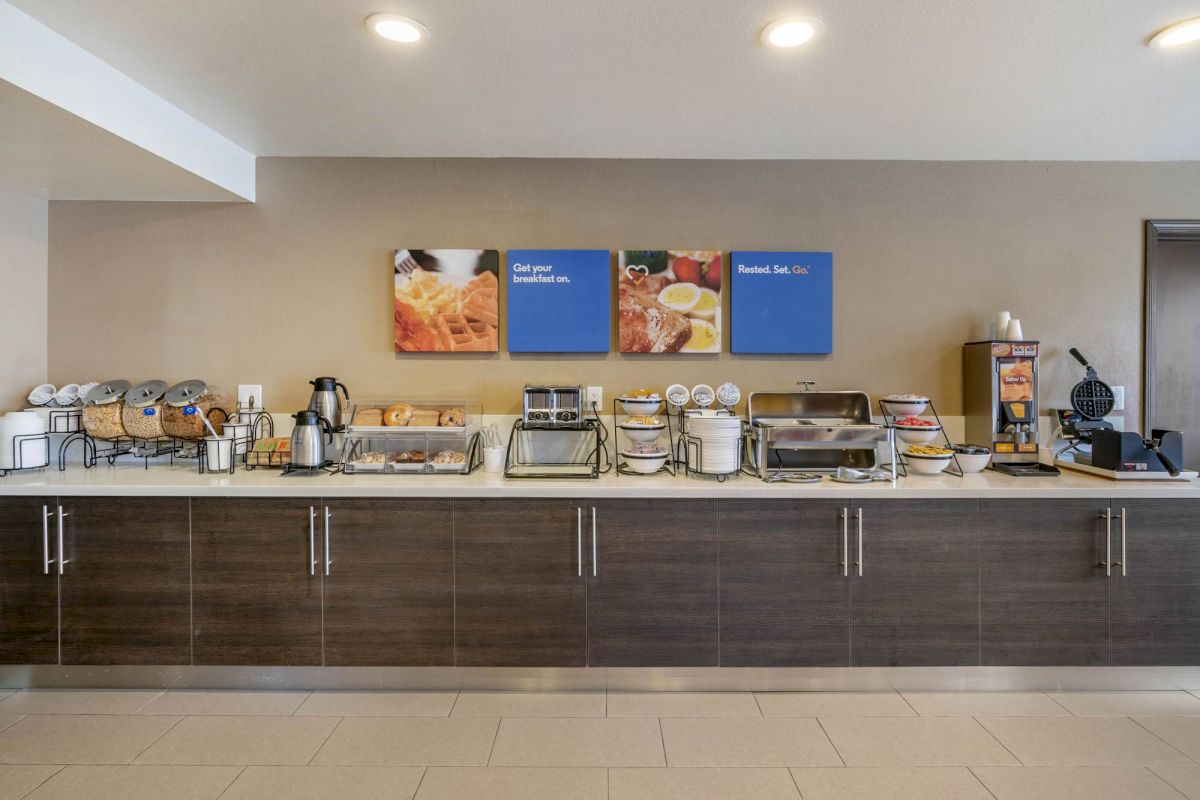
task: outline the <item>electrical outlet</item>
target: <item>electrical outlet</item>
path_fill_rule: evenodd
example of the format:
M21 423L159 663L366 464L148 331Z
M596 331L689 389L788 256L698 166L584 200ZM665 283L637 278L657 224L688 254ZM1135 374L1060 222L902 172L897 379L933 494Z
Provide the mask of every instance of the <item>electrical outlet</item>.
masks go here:
M589 411L594 408L598 410L602 408L603 402L603 388L599 386L588 386L586 390L586 406Z
M1112 386L1112 388L1114 399L1113 411L1123 411L1125 407L1125 391L1123 386Z
M253 398L253 406L257 408L264 408L263 399L262 385L246 385L238 384L238 402L245 408L252 407L251 398Z

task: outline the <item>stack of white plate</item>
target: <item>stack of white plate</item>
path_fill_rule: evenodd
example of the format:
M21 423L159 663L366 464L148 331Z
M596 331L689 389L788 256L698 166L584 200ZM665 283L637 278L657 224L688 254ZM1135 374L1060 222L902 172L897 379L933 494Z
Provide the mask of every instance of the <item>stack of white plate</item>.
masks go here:
M705 474L723 474L737 471L741 441L741 418L724 413L711 411L688 412L687 433L700 442L689 444L689 455L693 468Z

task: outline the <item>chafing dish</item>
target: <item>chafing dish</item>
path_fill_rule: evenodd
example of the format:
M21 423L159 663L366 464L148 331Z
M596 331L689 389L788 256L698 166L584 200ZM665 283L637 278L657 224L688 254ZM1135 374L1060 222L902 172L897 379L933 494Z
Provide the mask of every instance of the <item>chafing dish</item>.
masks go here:
M870 400L867 394L859 391L804 391L800 392L755 392L750 394L748 411L749 423L746 437L747 461L757 476L766 481L790 473L835 471L840 467L870 470L880 467L878 449L882 443L890 453L894 472L895 455L894 434L890 428L872 421Z

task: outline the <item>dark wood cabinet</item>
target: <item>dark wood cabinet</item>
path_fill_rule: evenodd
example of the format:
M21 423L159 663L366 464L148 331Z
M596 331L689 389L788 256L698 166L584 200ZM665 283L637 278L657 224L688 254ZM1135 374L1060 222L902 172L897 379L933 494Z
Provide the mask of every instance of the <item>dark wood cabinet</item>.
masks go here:
M1114 566L1112 577L1108 580L1111 623L1112 663L1117 666L1194 666L1200 663L1200 503L1194 500L1160 499L1156 500L1113 500L1112 560L1123 562L1123 567ZM1121 514L1124 518L1124 538L1121 534Z
M1109 663L1108 581L1102 563L1105 557L1105 501L1064 499L1060 500L983 500L979 524L981 556L980 563L981 663L986 666L1043 666L1058 665L1101 666Z
M843 519L849 504L833 500L720 500L719 504L720 566L720 665L725 666L780 667L848 666L850 654L850 582L848 564L842 563L850 544L849 520Z
M0 664L57 664L59 660L58 578L57 563L46 563L56 558L57 544L56 498L52 497L0 497Z
M851 519L851 666L959 666L979 664L979 500L916 499L867 501L853 505L852 511L862 515ZM855 565L861 552L861 577Z
M590 568L585 570L588 579L587 602L588 665L593 666L716 666L718 662L718 561L717 504L715 500L647 499L624 499L589 503L585 508L585 529L591 549Z
M61 603L61 660L64 665L185 665L191 663L189 528L189 500L185 498L89 497L60 499L64 512L64 546L66 562L60 581Z
M454 606L453 505L451 500L348 499L327 501L329 534L325 538L325 519L320 520L328 563L324 562L324 644L326 666L450 666L454 664Z
M467 499L455 501L454 522L456 629L456 663L460 666L584 666L586 662L586 616L582 542L582 504L565 500L543 499Z
M193 663L200 665L308 666L322 664L322 575L321 506L319 500L248 498L194 498L192 505Z

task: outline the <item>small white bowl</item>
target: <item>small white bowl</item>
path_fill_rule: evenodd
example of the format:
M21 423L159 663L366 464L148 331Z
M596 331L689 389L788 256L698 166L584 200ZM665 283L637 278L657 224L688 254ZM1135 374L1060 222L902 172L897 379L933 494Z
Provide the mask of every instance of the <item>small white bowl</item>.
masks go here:
M662 425L653 426L621 424L618 427L625 432L631 442L652 442L658 439L659 436L666 426Z
M640 474L650 474L656 472L664 466L669 455L666 451L659 454L642 454L623 451L621 455L629 469Z
M909 427L895 426L896 433L902 441L912 444L923 444L931 442L935 440L941 431L941 426L936 426L915 428Z
M903 401L882 399L881 401L887 413L895 417L919 416L923 414L928 406L928 400L920 401Z
M975 473L983 471L989 464L992 456L990 452L976 454L956 453L957 461L961 469L965 473Z
M905 455L907 465L915 472L921 474L938 474L944 471L951 462L953 454L947 454L943 456L924 456L909 454Z
M625 414L632 416L652 416L656 414L662 405L661 398L632 398L620 397L619 401Z

